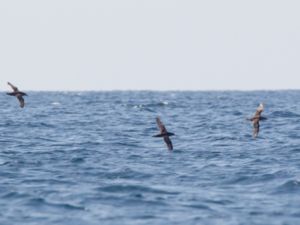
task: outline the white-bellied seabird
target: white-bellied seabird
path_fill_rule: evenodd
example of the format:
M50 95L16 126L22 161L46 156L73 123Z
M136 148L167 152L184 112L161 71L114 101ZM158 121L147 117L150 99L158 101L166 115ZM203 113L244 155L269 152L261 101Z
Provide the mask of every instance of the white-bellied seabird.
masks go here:
M261 114L264 110L264 106L261 102L257 109L254 116L248 120L252 121L253 125L253 136L255 139L258 135L260 128L260 123L259 125L260 120L265 120L266 118L261 116Z
M9 82L7 83L13 90L13 92L10 92L6 94L12 96L18 97L17 98L20 104L20 106L22 109L25 105L25 102L23 96L27 96L27 94L23 92L19 91L17 87L13 85Z
M173 133L171 133L167 131L165 126L164 125L161 121L159 117L157 117L156 120L158 127L160 131L160 134L152 136L155 137L163 137L164 140L167 145L169 150L173 150L173 146L171 141L169 137L170 136L176 135Z

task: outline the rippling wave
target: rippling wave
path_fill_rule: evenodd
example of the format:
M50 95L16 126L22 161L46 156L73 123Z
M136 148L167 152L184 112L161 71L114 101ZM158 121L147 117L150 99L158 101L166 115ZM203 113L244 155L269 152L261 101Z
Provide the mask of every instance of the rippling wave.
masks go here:
M298 224L300 217L299 207L300 197L300 146L300 91L222 92L152 92L117 91L113 92L31 92L26 99L27 103L25 109L20 109L16 100L1 94L0 151L0 224L65 224L131 224L275 224ZM158 132L155 121L155 116L160 116L169 131L176 134L172 139L174 147L173 153L168 151L163 140L151 137ZM263 115L268 119L261 122L261 130L257 139L252 139L252 125L246 119L252 115L260 102L264 102L266 107Z

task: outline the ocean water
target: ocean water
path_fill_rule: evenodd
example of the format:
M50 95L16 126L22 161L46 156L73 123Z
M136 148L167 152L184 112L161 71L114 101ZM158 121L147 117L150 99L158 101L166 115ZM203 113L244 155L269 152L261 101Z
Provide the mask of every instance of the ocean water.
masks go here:
M116 92L29 92L24 110L19 108L17 100L2 93L0 99L0 225L46 225L62 224L67 225L152 224L205 224L231 224L279 224L300 224L300 91L218 92ZM257 139L252 139L252 125L245 118L252 116L260 102L265 102L265 110L262 114L269 119L261 122L261 130ZM159 132L154 120L159 115L169 131L177 134L171 138L174 146L174 151L168 151L163 139L151 137Z

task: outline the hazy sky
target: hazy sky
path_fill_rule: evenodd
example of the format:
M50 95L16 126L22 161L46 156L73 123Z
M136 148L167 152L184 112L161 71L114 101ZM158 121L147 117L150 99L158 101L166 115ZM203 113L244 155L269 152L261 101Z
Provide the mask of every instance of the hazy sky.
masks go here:
M165 0L53 0L49 1L33 0L8 0L0 2L0 90L8 90L6 82L10 81L24 90L100 90L123 89L191 90L232 89L300 89L300 0L292 0Z

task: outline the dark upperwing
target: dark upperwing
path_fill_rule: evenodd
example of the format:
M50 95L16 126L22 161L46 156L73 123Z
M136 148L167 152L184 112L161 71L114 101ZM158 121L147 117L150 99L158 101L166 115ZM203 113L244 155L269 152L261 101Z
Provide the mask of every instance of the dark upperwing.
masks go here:
M260 119L255 119L253 122L253 136L255 139L258 135L260 127L259 120Z
M264 107L262 103L261 103L257 109L253 117L249 119L246 119L251 121L253 122L258 119L259 120L265 120L266 118L261 116L261 114L264 110Z
M253 118L258 117L260 117L262 112L264 111L264 107L262 103L261 103L257 109Z
M8 85L12 88L14 92L18 92L18 88L10 83L11 82L7 82Z
M160 130L161 134L166 133L167 133L167 131L164 125L161 121L159 117L157 117L156 120L158 127Z
M170 136L164 136L164 140L167 145L169 150L173 150L173 146L171 141L169 137Z
M22 108L25 106L25 102L23 97L21 97L23 96L19 94L16 96L19 101L21 109Z

